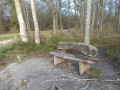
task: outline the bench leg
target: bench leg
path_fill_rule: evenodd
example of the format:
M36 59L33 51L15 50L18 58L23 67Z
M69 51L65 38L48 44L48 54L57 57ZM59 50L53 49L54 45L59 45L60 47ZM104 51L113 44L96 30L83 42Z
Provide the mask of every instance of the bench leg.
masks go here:
M57 65L63 62L64 62L65 59L55 56L54 57L54 65Z
M79 71L81 75L87 70L91 67L89 63L87 63L79 62Z

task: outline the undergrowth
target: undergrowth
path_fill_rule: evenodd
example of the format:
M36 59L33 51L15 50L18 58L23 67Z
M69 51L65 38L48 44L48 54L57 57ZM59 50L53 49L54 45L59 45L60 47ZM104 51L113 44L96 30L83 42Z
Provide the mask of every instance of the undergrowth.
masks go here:
M120 66L120 39L118 40L109 41L108 44L105 45L105 49L106 49L104 53L104 55L112 59L112 60L115 64L119 64Z
M63 34L65 33L60 33L56 35L50 35L50 36L46 38L46 34L45 36L43 35L41 39L41 44L39 45L35 44L35 43L34 41L30 41L26 43L27 42L23 42L19 41L15 43L8 45L4 47L1 47L0 50L0 60L3 60L8 56L20 54L22 53L23 54L34 54L35 56L36 52L38 54L42 54L46 52L48 52L52 50L56 50L56 47L58 43L59 42L63 41L64 42L73 42L82 40L77 38L79 37L80 39L81 37L81 35L80 37L78 33L78 35L74 32L70 32L72 33L67 33Z
M83 42L83 33L80 31L73 31L71 32L58 33L57 35L54 35L50 33L43 33L41 36L41 44L39 45L37 45L32 41L27 42L27 43L19 41L10 45L6 46L7 47L2 47L0 50L0 60L4 60L5 58L6 57L10 55L22 53L22 54L26 54L26 53L30 55L31 54L35 55L38 54L48 53L50 51L58 49L56 48L59 41L60 42ZM114 63L120 64L120 37L119 33L113 33L109 32L111 33L105 32L107 33L103 33L93 32L95 33L91 35L91 45L96 46L98 48L105 48L105 50L104 55L113 59ZM31 38L30 40L32 40Z

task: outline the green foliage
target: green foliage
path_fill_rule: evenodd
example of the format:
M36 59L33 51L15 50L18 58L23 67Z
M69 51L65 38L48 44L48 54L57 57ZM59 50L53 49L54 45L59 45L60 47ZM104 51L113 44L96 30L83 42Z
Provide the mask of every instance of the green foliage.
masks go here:
M6 57L5 53L7 53L9 51L14 49L14 46L12 45L8 47L1 47L0 50L0 60Z
M26 42L28 43L22 42L18 42L16 43L15 43L11 45L5 47L1 47L0 50L0 59L2 59L6 56L10 54L24 53L28 53L32 51L39 50L41 48L40 45L37 45L33 42Z

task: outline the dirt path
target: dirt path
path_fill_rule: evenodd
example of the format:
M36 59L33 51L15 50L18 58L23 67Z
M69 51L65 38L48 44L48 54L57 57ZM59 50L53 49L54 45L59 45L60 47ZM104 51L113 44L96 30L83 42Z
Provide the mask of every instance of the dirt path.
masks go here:
M98 56L99 62L98 64L93 66L94 67L82 76L79 75L78 70L78 63L76 62L70 61L70 60L63 63L57 66L54 66L53 63L53 57L34 57L20 63L15 63L11 64L7 67L4 69L0 71L0 90L120 90L120 83L116 81L114 82L106 82L102 80L116 80L116 79L118 76L115 71L113 66L106 60L105 61L101 55ZM96 80L90 79L92 76L93 78L92 74L96 74L93 76L96 77ZM55 87L58 88L60 89L55 89ZM89 79L89 80L86 79L90 78ZM98 68L96 69L93 68ZM100 70L100 74L99 72Z

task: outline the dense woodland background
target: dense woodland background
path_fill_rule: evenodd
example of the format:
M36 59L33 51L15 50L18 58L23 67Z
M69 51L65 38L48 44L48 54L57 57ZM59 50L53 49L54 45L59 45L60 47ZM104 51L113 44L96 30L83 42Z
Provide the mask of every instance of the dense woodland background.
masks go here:
M52 30L53 28L53 19L52 15L54 15L56 19L55 18L56 27L55 27L57 31L64 30L78 30L83 31L84 29L85 14L86 8L86 0L53 0L54 6L54 10L52 9L53 5L51 1L52 0L35 0L36 8L37 15L40 29L40 31L48 30ZM108 30L120 31L120 0L92 0L91 11L91 32L97 30L95 31L99 31L104 32L104 30ZM19 32L19 26L16 14L15 6L13 0L1 0L0 3L0 32L1 34L6 33L12 33ZM24 16L24 19L26 23L27 29L27 31L32 31L34 30L34 26L33 22L31 9L29 0L20 0L20 1L22 8L22 12Z

